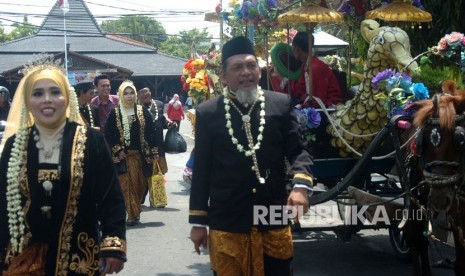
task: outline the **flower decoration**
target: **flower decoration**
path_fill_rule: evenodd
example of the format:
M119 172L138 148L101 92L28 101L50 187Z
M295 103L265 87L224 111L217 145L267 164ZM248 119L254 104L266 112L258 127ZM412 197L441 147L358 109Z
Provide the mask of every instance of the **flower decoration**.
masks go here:
M293 38L294 38L298 31L293 28L292 28L288 31L287 29L283 29L280 31L275 31L274 34L273 32L269 38L269 46L271 46L270 48L274 45L278 43L288 43L288 38L290 43L292 43Z
M385 108L390 111L392 115L413 115L414 110L405 110L405 107L411 104L412 102L429 98L429 92L427 87L422 83L413 83L411 77L404 73L395 72L390 68L380 72L372 79L373 88L378 89L386 90L388 96L380 92L376 97L386 99L386 103Z
M320 125L321 121L321 117L320 113L313 108L305 108L304 110L306 114L307 118L306 126L311 129L315 129L316 128Z
M188 91L188 95L193 98L194 102L198 103L205 99L208 92L208 78L205 71L205 61L202 59L198 59L190 58L184 66L183 72L183 76L181 76L181 81L183 84L183 90Z
M346 64L346 59L337 55L328 55L324 57L327 62L328 62L328 66L333 69L335 69L339 71L343 71L343 68Z
M316 135L313 131L320 126L321 122L321 115L315 108L309 107L307 108L295 108L294 110L296 114L297 120L300 126L300 130L304 137L308 142L312 142L316 140Z
M455 32L451 32L453 33L448 34L441 38L437 45L429 49L434 54L442 56L447 58L454 59L458 60L461 67L462 72L465 72L465 37L463 33Z
M258 29L265 29L267 30L278 25L277 17L278 15L278 0L244 0L241 6L237 0L233 0L229 2L229 6L234 11L226 13L226 17L223 17L227 22L234 19L229 18L231 14L235 19L243 21L247 25L252 24Z

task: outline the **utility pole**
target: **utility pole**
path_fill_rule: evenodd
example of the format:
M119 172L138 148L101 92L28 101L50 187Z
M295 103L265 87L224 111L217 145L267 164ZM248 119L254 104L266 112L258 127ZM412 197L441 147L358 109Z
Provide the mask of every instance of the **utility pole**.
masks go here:
M220 21L220 49L222 49L223 45L224 38L223 31L223 18L220 13L220 19L219 17ZM220 0L220 4L222 9L223 9L223 0Z

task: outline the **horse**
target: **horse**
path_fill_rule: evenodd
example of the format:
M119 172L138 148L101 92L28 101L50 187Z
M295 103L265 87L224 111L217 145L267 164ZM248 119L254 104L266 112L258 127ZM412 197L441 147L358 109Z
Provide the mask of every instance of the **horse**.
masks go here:
M405 226L406 239L412 253L413 275L431 275L428 254L428 232L429 215L434 216L440 213L445 213L447 225L437 226L452 231L454 239L456 259L454 269L456 275L465 275L465 242L463 232L465 228L465 97L465 90L456 90L455 86L446 81L442 86L443 92L434 95L432 99L416 102L410 107L416 110L413 122L420 130L415 139L412 149L412 155L407 164L411 186L417 188L411 195L413 208L426 210L421 218L411 217Z

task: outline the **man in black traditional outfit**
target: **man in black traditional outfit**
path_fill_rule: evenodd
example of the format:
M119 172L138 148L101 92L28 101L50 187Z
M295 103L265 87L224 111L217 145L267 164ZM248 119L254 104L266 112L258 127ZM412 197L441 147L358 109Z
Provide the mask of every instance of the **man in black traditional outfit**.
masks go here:
M223 95L203 103L196 109L195 142L196 154L190 199L189 221L192 225L191 238L198 253L201 245L206 246L209 242L211 267L215 275L291 275L290 265L293 255L292 238L285 207L278 216L282 219L270 218L274 207L280 208L287 204L304 212L308 212L308 195L312 192L311 156L304 148L304 141L298 130L299 126L293 113L289 97L283 94L264 91L258 86L260 71L252 45L246 37L236 37L225 44L222 51L222 68L221 77L226 86ZM286 182L285 157L289 161L293 175L293 188L288 198L286 191ZM268 214L261 217L258 208ZM205 227L209 226L209 236Z
M165 155L164 142L164 137L163 130L171 127L175 127L177 125L168 119L164 115L164 103L158 100L152 99L150 88L146 87L138 90L138 95L139 103L151 113L154 123L155 127L154 132L155 130L156 141L158 149L158 156L154 162L153 173L154 175L159 174L159 169L163 175L168 172L168 168ZM160 201L154 202L150 198L150 205L153 207L162 208L167 205L167 200L166 191L163 187L159 187L163 191L158 191L159 193L155 197ZM141 204L145 203L145 199L148 192L148 186L145 194L142 198ZM151 179L149 179L150 183L147 185L151 185Z
M92 82L81 82L74 86L75 91L78 98L79 110L82 118L85 124L99 130L100 128L99 112L98 108L90 103L93 97L94 85Z

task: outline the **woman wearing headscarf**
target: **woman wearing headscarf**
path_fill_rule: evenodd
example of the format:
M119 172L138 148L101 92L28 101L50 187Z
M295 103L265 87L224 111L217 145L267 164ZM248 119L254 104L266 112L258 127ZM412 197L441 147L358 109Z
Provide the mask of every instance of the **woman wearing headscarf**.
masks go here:
M136 89L131 81L124 81L120 86L118 90L119 100L118 106L110 113L105 130L106 139L111 148L111 151L114 163L119 167L124 163L127 170L120 170L119 178L124 195L127 211L127 226L135 225L140 219L142 196L144 198L148 179L153 175L153 161L157 156L157 143L154 129L155 127L150 112L137 103L137 96Z
M6 270L3 275L102 275L122 271L126 258L125 221L125 209L124 200L117 175L103 137L99 132L82 124L75 94L62 70L52 65L40 65L28 69L16 91L8 121L8 127L5 134L6 139L0 161L0 271Z
M179 131L180 125L180 121L185 118L184 117L183 107L182 104L179 99L179 95L174 93L173 97L168 104L167 110L167 114L169 119L177 124L177 128L176 126L177 131Z

